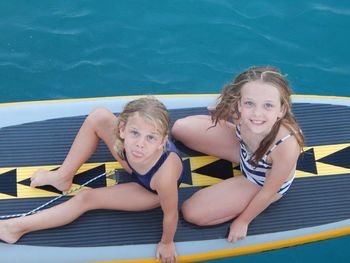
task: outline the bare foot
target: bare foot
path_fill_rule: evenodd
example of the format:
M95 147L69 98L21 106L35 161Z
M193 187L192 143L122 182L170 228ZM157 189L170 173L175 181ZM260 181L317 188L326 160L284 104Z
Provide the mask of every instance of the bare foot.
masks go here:
M23 234L19 233L21 232L16 231L16 226L12 223L11 218L10 220L6 220L0 221L0 239L7 243L12 244L17 242L18 240Z
M34 173L31 178L31 182L30 186L33 187L41 186L46 185L50 185L61 191L68 191L72 184L72 179L67 179L61 175L58 171L49 171L41 169L40 169L35 172Z

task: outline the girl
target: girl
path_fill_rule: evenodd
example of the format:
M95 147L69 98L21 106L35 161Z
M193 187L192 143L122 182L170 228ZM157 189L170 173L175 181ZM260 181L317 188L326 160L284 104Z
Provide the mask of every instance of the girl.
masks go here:
M183 167L181 159L174 146L168 139L169 118L168 113L164 105L154 98L143 98L129 102L118 117L106 109L99 108L90 113L83 124L68 154L61 167L56 171L37 171L32 177L31 186L52 185L61 191L69 189L72 184L72 179L79 168L94 152L100 138L104 141L113 155L134 178L136 182L125 183L107 187L82 191L68 201L34 215L2 221L0 221L0 239L9 243L14 243L23 235L29 232L55 227L68 224L87 211L94 209L110 209L132 211L138 211L150 209L161 206L164 215L163 222L163 232L162 237L157 247L156 257L168 262L174 262L177 257L173 240L178 222L178 186L181 181Z
M212 111L212 116L191 116L177 121L172 130L174 137L182 142L187 146L201 152L234 162L240 163L241 171L243 175L225 180L215 185L200 190L184 203L182 207L182 212L185 219L197 225L214 225L233 219L228 237L228 242L235 242L242 239L246 236L249 223L273 202L281 198L288 190L294 178L297 160L305 140L291 111L290 91L287 81L275 67L253 67L240 74L232 83L227 85L220 96L216 107Z

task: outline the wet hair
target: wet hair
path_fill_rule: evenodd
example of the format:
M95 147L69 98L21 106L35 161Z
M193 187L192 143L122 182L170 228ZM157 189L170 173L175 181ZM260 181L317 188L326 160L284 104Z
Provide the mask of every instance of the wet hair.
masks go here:
M169 131L169 126L170 120L168 112L164 104L155 98L150 96L151 97L142 98L131 101L127 103L123 110L118 117L117 120L115 132L115 142L114 147L119 156L124 160L125 159L124 152L124 140L120 136L120 129L121 125L126 125L128 121L128 118L133 116L137 114L142 118L154 125L155 127L163 137L167 136Z
M219 120L224 120L228 121L232 118L237 120L241 117L238 108L241 98L241 91L243 86L248 82L259 81L270 84L278 89L280 96L281 107L283 107L285 113L282 118L278 119L267 136L262 140L257 150L253 154L250 161L255 165L258 163L271 146L276 137L282 123L289 131L293 133L301 149L304 145L304 137L296 120L293 113L292 114L291 91L288 81L286 79L277 68L270 66L261 66L259 67L251 67L237 76L233 82L226 85L223 89L221 95L220 95L215 109L212 113L212 119L215 126Z

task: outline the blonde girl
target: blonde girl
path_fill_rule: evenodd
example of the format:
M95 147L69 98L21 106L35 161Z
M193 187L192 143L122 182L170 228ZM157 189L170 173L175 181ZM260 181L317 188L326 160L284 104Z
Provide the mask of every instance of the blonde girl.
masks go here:
M71 222L87 211L95 209L109 209L131 211L139 211L151 209L161 206L164 215L163 220L163 233L156 251L156 257L161 258L163 262L175 262L177 257L173 239L176 231L178 219L178 188L182 175L182 162L173 144L168 141L169 118L168 113L164 105L154 98L141 98L128 103L121 114L117 117L107 109L99 108L89 114L78 133L68 154L61 167L56 171L50 171L40 170L33 174L31 181L31 186L51 185L62 191L69 189L72 184L72 179L79 168L94 152L100 139L104 141L113 155L132 176L135 182L125 183L107 187L82 191L68 201L30 216L0 221L0 239L9 243L15 243L20 237L29 232L61 226Z
M304 140L303 136L291 110L290 91L288 83L279 70L273 67L253 67L238 75L234 82L225 86L216 106L211 116L191 116L177 121L172 130L173 136L190 148L233 162L240 163L242 176L236 176L201 190L196 193L183 204L182 211L184 218L190 222L202 226L219 224L233 219L228 236L228 242L234 242L242 239L246 236L249 223L273 202L281 198L288 190L294 179L297 160L303 145Z

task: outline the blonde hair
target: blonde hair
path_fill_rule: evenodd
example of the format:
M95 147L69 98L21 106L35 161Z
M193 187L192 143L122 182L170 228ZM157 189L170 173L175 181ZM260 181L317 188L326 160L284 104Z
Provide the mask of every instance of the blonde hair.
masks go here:
M160 101L153 97L147 97L134 100L127 103L123 110L117 118L115 134L116 137L115 140L114 148L120 157L124 160L124 140L120 136L120 130L121 125L126 125L128 118L137 114L141 117L150 122L155 126L163 137L168 136L169 126L170 120L168 112L164 104L160 102Z
M251 160L253 164L257 165L257 163L265 154L275 139L282 123L290 132L293 133L301 149L304 145L304 137L296 120L293 113L292 114L291 91L288 81L286 79L277 68L270 66L263 66L259 67L252 67L238 75L232 83L230 83L223 88L222 93L219 97L216 108L212 113L212 120L216 126L219 120L225 120L227 121L233 118L237 120L241 117L238 108L241 98L241 90L245 83L259 80L265 83L269 83L278 89L280 95L281 105L284 109L285 112L283 117L277 120L270 132L261 142L258 148L254 153Z

